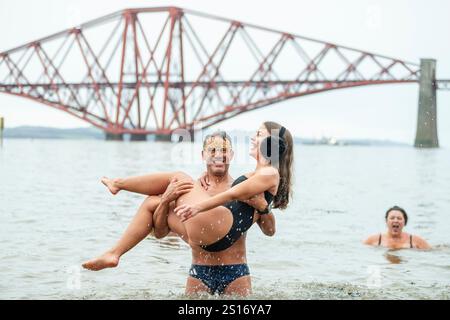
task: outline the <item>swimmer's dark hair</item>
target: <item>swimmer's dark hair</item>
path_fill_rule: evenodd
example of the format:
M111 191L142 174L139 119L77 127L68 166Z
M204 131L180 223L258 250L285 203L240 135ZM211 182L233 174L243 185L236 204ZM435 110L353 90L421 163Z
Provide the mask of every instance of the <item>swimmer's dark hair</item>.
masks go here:
M289 130L277 123L269 121L263 123L269 133L278 132L278 134L282 133L282 137L273 137L271 134L271 141L273 138L276 143L273 144L280 154L278 166L280 177L280 181L277 194L274 199L273 208L282 210L286 209L292 196L293 165L294 158L293 145L293 138Z
M221 137L224 141L228 141L229 142L231 147L232 147L232 140L230 136L228 135L226 131L219 130L214 132L213 133L206 136L203 143L203 148L204 150L206 146L209 141L213 138L217 137Z
M393 206L392 208L388 209L385 216L385 220L387 221L389 214L392 211L400 211L402 214L404 218L405 222L405 227L407 224L408 220L408 216L405 210L402 208L398 206Z

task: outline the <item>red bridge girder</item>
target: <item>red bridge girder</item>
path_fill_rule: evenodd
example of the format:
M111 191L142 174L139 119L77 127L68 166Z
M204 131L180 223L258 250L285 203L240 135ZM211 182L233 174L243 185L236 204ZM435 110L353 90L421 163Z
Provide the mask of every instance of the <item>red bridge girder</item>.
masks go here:
M261 108L292 98L332 90L368 85L419 82L420 65L334 44L175 7L128 9L112 14L2 53L0 53L0 92L24 97L67 112L111 134L169 134L176 129L206 128L242 113Z

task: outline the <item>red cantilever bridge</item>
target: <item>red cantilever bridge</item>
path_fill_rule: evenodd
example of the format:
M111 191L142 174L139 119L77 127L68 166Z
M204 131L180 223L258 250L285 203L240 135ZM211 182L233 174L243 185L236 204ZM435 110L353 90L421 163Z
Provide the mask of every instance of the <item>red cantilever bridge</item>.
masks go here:
M369 85L401 83L420 83L426 90L422 101L430 101L436 89L435 60L423 60L421 65L305 37L175 7L127 9L0 53L0 92L27 98L64 111L105 131L110 139L120 139L128 133L135 140L143 139L151 133L164 140L176 129L203 129L246 112L265 107L285 100L326 91ZM428 102L423 106L419 105L418 146L437 146L435 113L436 105Z

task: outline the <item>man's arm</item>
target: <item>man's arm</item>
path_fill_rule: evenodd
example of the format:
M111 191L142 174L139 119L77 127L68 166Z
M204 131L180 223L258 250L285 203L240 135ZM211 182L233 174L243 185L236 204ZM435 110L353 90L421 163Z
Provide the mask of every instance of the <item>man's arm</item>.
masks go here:
M260 215L260 216L257 222L260 228L265 235L270 237L274 236L276 231L275 218L272 212L269 212L271 213Z
M258 225L263 233L268 236L273 236L276 230L275 225L275 218L272 212L270 211L269 206L264 196L264 193L262 193L247 200L243 201L257 210L259 214L258 220L257 221ZM269 212L266 214L261 214L261 211L267 211Z
M177 178L173 178L170 182L167 188L164 193L161 197L161 201L159 205L155 211L153 216L154 232L155 237L158 239L164 238L170 231L168 224L168 216L170 208L170 204L175 201L181 196L191 191L193 187L193 183L189 181L178 181Z
M170 233L170 229L168 225L168 217L170 206L170 202L166 199L162 199L159 205L155 211L154 214L153 218L154 226L154 234L155 238L160 239L164 238L165 237Z

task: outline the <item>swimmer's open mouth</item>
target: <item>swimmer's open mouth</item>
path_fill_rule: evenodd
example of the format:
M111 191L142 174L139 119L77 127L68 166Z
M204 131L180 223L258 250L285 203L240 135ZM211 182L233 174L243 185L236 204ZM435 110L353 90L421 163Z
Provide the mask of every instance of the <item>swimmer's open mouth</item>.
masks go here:
M215 159L211 162L215 165L219 165L217 166L225 165L226 163L224 159Z
M398 224L393 224L392 226L393 230L398 231L400 229L400 225Z

